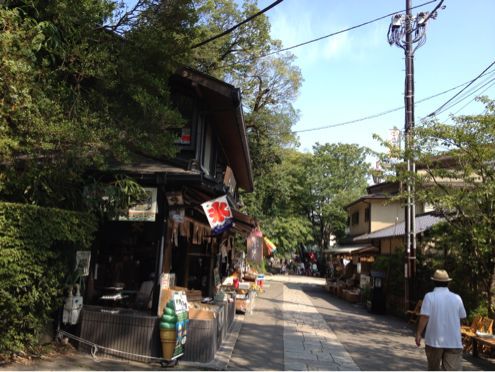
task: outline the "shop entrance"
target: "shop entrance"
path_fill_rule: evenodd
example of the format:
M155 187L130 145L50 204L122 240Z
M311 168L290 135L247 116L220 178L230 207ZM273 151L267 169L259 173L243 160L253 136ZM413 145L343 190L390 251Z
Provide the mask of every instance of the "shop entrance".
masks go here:
M126 307L146 309L150 308L155 276L157 260L157 228L155 223L145 222L120 222L112 221L105 224L101 230L97 242L93 251L92 274L88 280L87 303L93 305Z

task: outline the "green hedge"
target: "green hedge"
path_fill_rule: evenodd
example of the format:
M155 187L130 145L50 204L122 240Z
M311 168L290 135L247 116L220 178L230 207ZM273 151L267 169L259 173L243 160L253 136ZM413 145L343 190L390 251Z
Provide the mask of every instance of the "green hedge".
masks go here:
M45 324L52 318L55 311L62 303L64 280L73 268L75 249L90 249L97 222L92 216L87 214L51 208L43 208L24 204L0 203L0 353L16 352L36 345L40 333Z

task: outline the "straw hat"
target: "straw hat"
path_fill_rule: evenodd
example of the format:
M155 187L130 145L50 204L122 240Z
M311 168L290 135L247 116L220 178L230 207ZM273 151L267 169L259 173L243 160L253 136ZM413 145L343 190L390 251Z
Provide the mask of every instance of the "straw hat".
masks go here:
M431 280L439 282L448 282L452 280L449 276L446 270L441 270L437 269L434 274L431 278Z

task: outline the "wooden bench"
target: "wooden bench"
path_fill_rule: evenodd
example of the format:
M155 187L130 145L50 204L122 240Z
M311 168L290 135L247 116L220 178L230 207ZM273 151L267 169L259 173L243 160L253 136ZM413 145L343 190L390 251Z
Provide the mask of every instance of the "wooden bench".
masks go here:
M409 323L411 323L415 324L419 318L420 313L422 304L422 300L419 300L416 304L415 308L412 310L407 310L405 313L408 318Z
M477 356L478 350L478 343L488 350L494 346L494 338L483 338L478 336L477 332L488 334L493 334L493 324L494 320L487 317L475 316L470 326L461 326L461 333L464 351L468 352L473 351L473 356Z
M471 325L462 325L461 328L461 334L464 336L474 336L477 330L480 330L481 323L483 318L481 317L483 316L475 316L472 321Z
M492 350L495 348L495 338L489 337L491 338L477 336L473 336L472 338L471 336L472 344L472 353L473 357L478 357L479 355L479 346Z

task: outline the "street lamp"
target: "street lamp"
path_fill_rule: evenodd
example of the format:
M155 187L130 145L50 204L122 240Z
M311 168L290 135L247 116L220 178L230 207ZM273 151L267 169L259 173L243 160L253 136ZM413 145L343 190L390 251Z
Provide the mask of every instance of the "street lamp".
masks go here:
M406 180L407 194L407 201L405 207L405 306L408 310L415 301L414 285L415 281L416 263L416 250L415 201L414 197L415 193L415 185L413 176L415 172L415 162L410 150L413 146L414 112L414 54L417 49L426 43L426 26L428 19L436 17L436 11L442 4L443 0L437 5L431 13L425 12L421 12L414 16L411 13L411 0L406 0L406 14L393 14L388 32L388 41L390 45L395 45L403 49L405 54L405 72L406 72L404 97L405 107L404 139L405 145L404 157L407 164L407 176Z

